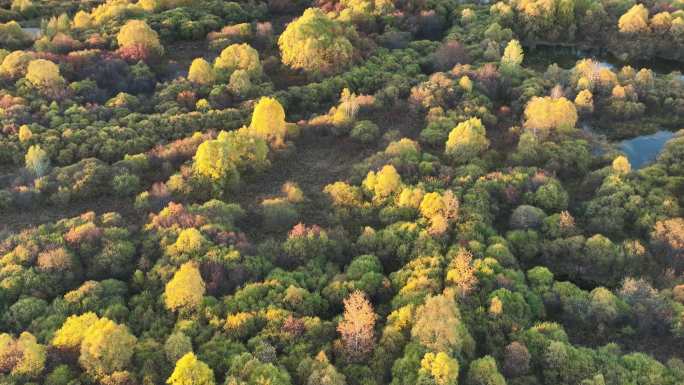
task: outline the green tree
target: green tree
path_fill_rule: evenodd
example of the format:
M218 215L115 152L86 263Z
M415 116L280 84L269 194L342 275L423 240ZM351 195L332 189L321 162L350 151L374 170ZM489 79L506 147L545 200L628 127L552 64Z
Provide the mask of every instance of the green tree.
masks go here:
M318 8L309 8L297 19L289 24L278 40L283 62L293 68L315 73L329 73L341 70L352 62L353 54L353 47L346 35L345 27L336 21L331 19Z
M180 331L178 331L170 335L165 342L164 347L165 354L169 362L174 363L184 356L188 353L193 351L192 340L187 335Z
M214 374L210 367L205 363L197 359L194 353L190 352L177 361L173 372L166 382L168 385L214 385L215 383Z
M495 359L490 356L486 356L471 362L468 372L466 383L468 385L506 385L506 379L499 373Z
M228 89L235 95L241 97L246 97L252 93L253 87L249 74L246 70L238 69L233 72L230 76L228 85Z
M321 351L312 362L310 373L306 381L306 385L346 385L346 379L344 375L338 372L334 365L329 362L327 357L323 351Z
M259 384L282 385L291 385L291 379L287 371L271 363L265 363L256 358L252 354L244 353L232 359L232 363L227 375L226 384L237 384L242 385Z

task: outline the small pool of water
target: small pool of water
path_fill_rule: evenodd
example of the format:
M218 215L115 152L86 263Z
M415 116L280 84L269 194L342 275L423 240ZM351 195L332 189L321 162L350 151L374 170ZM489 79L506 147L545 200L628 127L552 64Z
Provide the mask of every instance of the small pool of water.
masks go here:
M588 58L596 60L601 68L606 68L617 71L625 65L630 65L637 70L644 68L648 68L657 74L667 75L673 71L682 71L682 63L676 61L661 59L655 59L647 61L638 61L622 62L618 59L609 53L599 49L586 50L570 47L557 47L540 45L533 49L529 48L525 50L524 65L541 72L545 71L550 64L557 63L561 68L568 69L573 68L578 60Z
M41 28L35 27L22 27L22 29L25 33L29 34L32 38L36 39L40 38L40 37L42 34Z
M661 151L667 141L671 139L674 135L674 133L669 131L659 131L650 135L645 135L622 141L618 145L619 149L625 153L628 158L633 169L638 169L655 160Z

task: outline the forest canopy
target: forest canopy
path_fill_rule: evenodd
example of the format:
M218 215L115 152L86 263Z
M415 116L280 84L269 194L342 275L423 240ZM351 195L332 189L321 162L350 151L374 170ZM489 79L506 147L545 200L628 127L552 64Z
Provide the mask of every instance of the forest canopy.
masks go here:
M469 1L317 0L192 1L188 0L13 0L0 3L0 385L684 385L684 66L684 5L683 1L561 0Z

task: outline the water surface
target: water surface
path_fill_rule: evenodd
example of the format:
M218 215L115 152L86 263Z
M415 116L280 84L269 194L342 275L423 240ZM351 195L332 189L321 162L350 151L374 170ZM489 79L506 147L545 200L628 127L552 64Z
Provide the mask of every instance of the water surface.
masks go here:
M638 169L655 160L661 151L667 141L673 137L675 133L668 131L659 131L653 134L640 136L627 140L621 141L618 146L621 151L623 151L628 158L633 169Z

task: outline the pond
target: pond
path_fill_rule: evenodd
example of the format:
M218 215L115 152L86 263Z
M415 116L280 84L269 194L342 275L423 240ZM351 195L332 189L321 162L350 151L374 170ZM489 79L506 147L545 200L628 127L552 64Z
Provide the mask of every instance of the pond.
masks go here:
M573 68L577 61L581 59L590 58L598 62L601 67L610 69L614 71L618 70L625 65L630 65L637 70L641 68L648 68L657 74L668 74L674 71L681 71L684 66L683 63L670 60L659 59L655 59L648 61L639 61L621 62L620 60L604 50L596 49L581 49L573 47L561 46L537 45L535 48L525 47L524 65L541 72L546 71L547 67L554 63L558 64L561 68L568 69Z
M596 61L600 67L616 71L625 65L630 65L636 69L643 68L648 68L660 75L665 75L675 71L682 71L683 63L668 60L656 59L649 61L636 61L628 63L623 63L605 50L595 49L581 49L571 46L538 45L534 48L526 48L524 60L524 65L537 71L545 71L550 64L557 63L561 68L568 69L573 68L577 61L584 58L590 58ZM618 149L625 153L628 158L633 169L639 169L652 162L656 159L667 141L676 135L672 132L663 130L652 134L635 137L615 143ZM605 140L586 123L582 127L585 132L601 141ZM599 144L595 149L596 154L600 153L605 149ZM683 81L684 75L680 75Z
M22 27L22 30L29 35L34 39L38 39L41 35L42 33L41 28L35 27Z
M659 131L653 134L640 136L627 140L622 141L618 144L618 148L627 156L633 169L638 169L655 160L661 151L667 141L671 139L674 135L674 133L669 131Z

